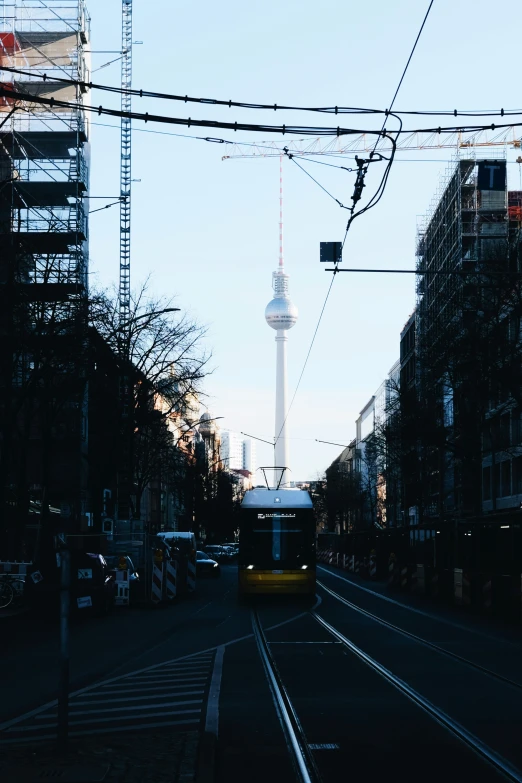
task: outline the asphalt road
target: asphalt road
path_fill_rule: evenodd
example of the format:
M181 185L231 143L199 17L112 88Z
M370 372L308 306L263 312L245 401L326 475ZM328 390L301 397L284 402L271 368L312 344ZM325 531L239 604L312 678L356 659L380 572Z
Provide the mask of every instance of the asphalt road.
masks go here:
M258 601L251 607L237 604L235 567L224 566L221 579L199 580L197 595L161 610L117 610L109 618L95 618L72 627L70 732L76 736L123 732L141 733L168 726L173 732L197 729L218 734L215 770L217 783L297 780L295 764L253 632L253 608L263 629L273 661L293 707L319 777L324 783L362 776L367 780L399 779L403 782L522 780L522 673L521 669L522 631L495 627L448 610L386 592L381 586L353 578L333 569L319 567L316 602L285 600ZM1 659L0 744L52 739L56 722L58 628L37 629L25 624L2 635Z

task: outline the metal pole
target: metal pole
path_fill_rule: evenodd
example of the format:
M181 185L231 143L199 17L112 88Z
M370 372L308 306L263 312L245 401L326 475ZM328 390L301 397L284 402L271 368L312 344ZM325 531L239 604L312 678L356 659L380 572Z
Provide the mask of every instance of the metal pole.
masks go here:
M69 700L69 677L70 657L69 634L70 590L70 551L66 549L60 553L61 563L60 608L60 685L58 701L58 743L62 748L67 744L68 738Z

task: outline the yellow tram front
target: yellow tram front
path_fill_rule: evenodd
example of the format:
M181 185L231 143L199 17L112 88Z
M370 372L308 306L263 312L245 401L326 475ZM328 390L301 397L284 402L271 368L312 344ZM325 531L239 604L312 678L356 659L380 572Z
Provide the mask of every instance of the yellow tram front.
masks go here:
M312 503L308 492L302 490L255 488L245 494L241 507L238 573L239 595L258 594L291 594L314 595L316 575L315 546L315 523Z

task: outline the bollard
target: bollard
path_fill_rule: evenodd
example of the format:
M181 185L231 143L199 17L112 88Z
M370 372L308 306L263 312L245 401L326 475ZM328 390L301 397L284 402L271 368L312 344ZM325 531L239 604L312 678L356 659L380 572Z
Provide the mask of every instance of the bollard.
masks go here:
M439 597L439 576L436 571L432 576L430 582L430 595L433 597Z
M388 560L388 584L391 588L396 582L396 563L395 554L391 553Z
M354 573L355 565L355 558L353 555L350 557L349 566L349 571L352 573Z
M400 576L400 585L402 589L407 589L408 583L408 568L409 567L405 566L401 569Z
M463 599L463 570L459 568L453 568L453 589L454 601L456 605L462 605Z

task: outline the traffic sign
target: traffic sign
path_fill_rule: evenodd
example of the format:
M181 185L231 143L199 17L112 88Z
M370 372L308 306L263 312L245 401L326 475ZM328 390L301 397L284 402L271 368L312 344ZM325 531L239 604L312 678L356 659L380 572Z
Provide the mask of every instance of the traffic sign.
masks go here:
M320 242L320 263L327 263L338 264L342 262L342 242Z

